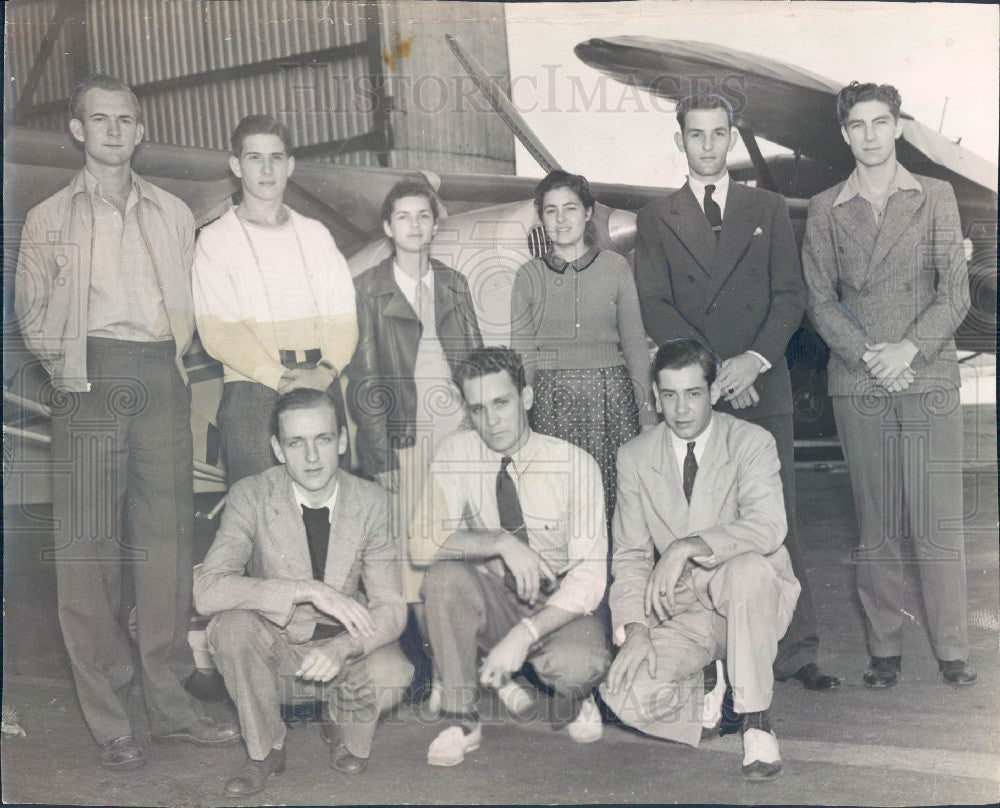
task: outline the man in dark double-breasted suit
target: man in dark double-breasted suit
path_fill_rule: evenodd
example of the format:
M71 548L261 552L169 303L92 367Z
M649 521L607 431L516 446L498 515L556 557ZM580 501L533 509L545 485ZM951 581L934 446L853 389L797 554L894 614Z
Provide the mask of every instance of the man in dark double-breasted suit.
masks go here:
M695 337L713 350L722 364L714 388L720 392L718 408L766 428L776 440L788 527L785 545L802 588L793 620L779 646L774 668L777 679L796 678L811 690L825 690L840 684L838 678L821 673L817 665L818 639L813 605L795 527L795 499L791 381L784 354L789 340L801 321L807 299L798 252L785 202L779 194L730 182L725 161L737 138L730 103L720 95L702 93L685 98L676 107L681 130L674 138L688 160L689 180L681 189L650 204L639 212L635 272L645 329L658 345L683 337Z

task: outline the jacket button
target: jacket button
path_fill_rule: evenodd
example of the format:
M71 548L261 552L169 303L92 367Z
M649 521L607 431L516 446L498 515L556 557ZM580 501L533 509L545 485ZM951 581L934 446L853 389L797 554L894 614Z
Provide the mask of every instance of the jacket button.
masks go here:
M907 282L904 286L904 291L907 292L912 292L913 288L912 283Z
M694 279L693 275L692 274L688 274L687 277L689 281L693 281Z

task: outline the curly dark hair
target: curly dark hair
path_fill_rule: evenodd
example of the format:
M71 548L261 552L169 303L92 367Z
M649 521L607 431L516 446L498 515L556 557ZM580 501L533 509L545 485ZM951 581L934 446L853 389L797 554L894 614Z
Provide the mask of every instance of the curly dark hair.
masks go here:
M842 127L847 121L851 108L859 102L876 100L885 103L889 108L894 119L898 119L900 115L901 103L901 97L896 87L887 84L881 85L873 83L861 83L854 81L840 90L836 99L836 110L839 123Z
M506 371L513 381L518 392L523 391L526 386L526 378L522 358L518 352L506 346L490 346L477 349L469 353L458 365L453 374L453 378L459 389L463 391L463 384L466 380L479 378L496 373Z
M718 93L700 92L686 96L677 103L675 113L682 134L683 133L686 116L689 111L694 110L724 109L727 114L728 122L730 129L735 125L735 118L732 105L726 97Z

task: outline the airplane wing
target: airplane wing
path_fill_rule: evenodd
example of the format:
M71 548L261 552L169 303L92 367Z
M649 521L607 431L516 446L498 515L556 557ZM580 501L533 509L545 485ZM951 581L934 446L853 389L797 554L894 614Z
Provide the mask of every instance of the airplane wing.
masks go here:
M586 64L622 82L632 84L676 101L699 88L715 88L732 100L737 117L756 134L823 165L839 168L842 177L854 168L851 154L841 136L835 112L835 97L843 84L785 62L710 43L631 36L591 40L576 45L575 54ZM961 206L982 205L996 207L997 167L903 113L903 134L897 157L911 171L951 181ZM817 186L810 194L823 190Z

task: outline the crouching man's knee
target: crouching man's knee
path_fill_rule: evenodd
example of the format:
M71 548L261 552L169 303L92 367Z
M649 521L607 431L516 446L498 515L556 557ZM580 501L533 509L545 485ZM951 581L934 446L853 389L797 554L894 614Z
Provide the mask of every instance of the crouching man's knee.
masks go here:
M256 612L248 610L228 610L219 613L212 617L206 629L207 644L213 658L230 658L242 655L255 645L255 640L264 629L261 618Z

